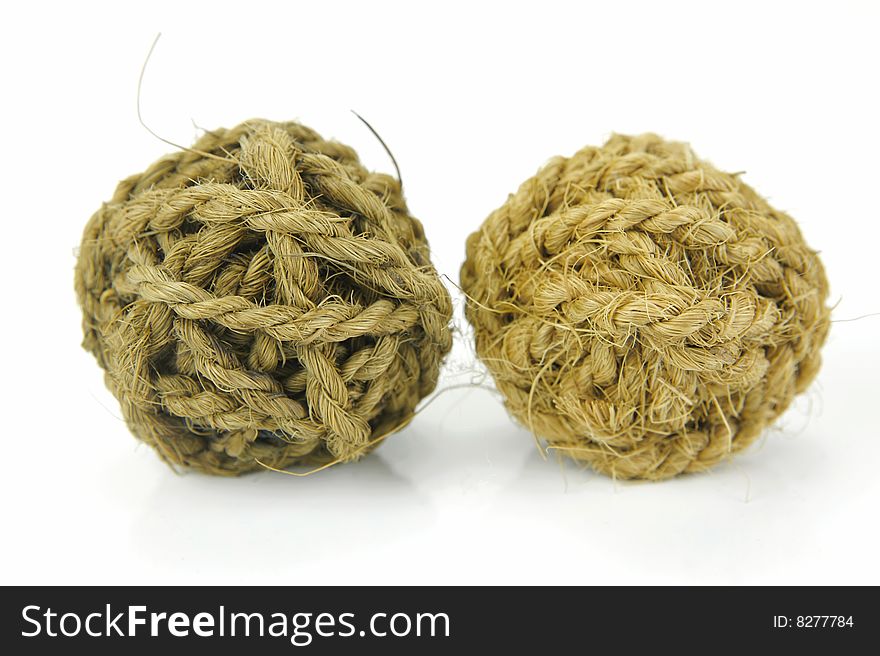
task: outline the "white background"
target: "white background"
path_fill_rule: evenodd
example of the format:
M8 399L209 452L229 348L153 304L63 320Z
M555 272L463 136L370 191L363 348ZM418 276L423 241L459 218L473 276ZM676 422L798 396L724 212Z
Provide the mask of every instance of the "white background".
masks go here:
M0 31L4 133L2 165L2 441L0 579L1 583L481 583L880 583L878 384L880 317L843 321L880 311L877 288L879 230L878 3L663 2L391 3L367 2L8 4ZM542 457L529 434L511 422L496 396L480 387L446 390L407 428L366 459L304 479L266 472L233 480L175 474L129 434L91 356L80 349L80 317L73 291L73 269L82 226L123 176L139 171L170 149L137 123L135 100L138 76L149 46L157 32L164 32L143 79L145 122L167 139L189 145L200 127L231 126L247 118L296 119L356 147L369 167L392 171L387 155L348 109L364 114L392 148L401 166L410 208L424 221L438 268L456 282L467 235L549 157L603 142L611 132L652 132L691 142L696 152L726 171L746 170L745 181L799 220L809 244L821 251L831 280L835 322L817 383L758 445L710 473L654 484L624 484ZM442 386L484 381L463 334Z

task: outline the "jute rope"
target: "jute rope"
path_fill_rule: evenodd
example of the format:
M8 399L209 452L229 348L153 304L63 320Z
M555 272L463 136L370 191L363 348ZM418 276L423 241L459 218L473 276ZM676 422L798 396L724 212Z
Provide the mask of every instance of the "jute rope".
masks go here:
M191 148L162 158L141 174L122 180L112 199L93 216L85 229L76 270L76 290L84 313L84 347L95 355L132 431L170 462L217 474L236 474L264 466L280 468L296 463L317 464L355 459L410 417L419 401L434 389L442 360L451 347L451 301L431 263L422 225L408 213L398 182L386 175L366 172L351 148L324 139L303 125L256 120L206 134Z
M511 414L554 448L616 478L661 479L707 468L750 444L812 381L820 366L820 348L829 330L828 287L820 258L807 247L794 220L768 204L735 175L726 174L699 160L686 145L648 134L636 137L614 136L601 148L587 147L569 158L556 157L524 184L470 236L460 282L468 296L467 315L474 328L478 355L490 370Z

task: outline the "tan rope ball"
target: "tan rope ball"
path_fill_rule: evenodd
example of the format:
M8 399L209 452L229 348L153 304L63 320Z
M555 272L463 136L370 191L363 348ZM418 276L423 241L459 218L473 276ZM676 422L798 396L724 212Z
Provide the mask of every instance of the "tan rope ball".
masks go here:
M451 346L451 299L431 264L422 225L408 213L398 182L387 175L367 172L351 147L325 140L303 125L256 120L205 134L192 149L171 154L120 183L113 198L93 216L85 229L76 270L76 289L84 314L85 345L96 357L132 431L170 462L217 474L235 474L261 467L353 460L410 418L418 401L435 388L441 362Z
M478 355L488 367L513 416L559 451L617 478L662 479L707 468L750 444L812 381L820 366L820 350L829 329L828 286L820 258L806 245L793 218L773 208L738 178L697 159L689 147L648 134L636 137L614 136L601 148L587 147L569 158L556 157L524 184L470 236L460 282L468 296L467 315L474 328Z

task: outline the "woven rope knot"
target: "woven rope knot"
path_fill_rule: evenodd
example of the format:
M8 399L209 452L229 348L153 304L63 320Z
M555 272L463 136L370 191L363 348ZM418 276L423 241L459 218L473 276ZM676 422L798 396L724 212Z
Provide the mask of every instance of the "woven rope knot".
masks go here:
M133 432L171 462L213 473L234 474L260 467L355 459L410 417L418 401L434 389L442 360L451 346L449 296L430 262L428 246L420 223L409 215L398 183L387 175L367 173L350 147L323 139L304 125L257 120L204 135L192 149L166 156L144 171L121 182L113 198L93 216L85 230L76 271L76 288L84 315L85 347L95 354Z
M560 451L615 477L659 479L706 468L751 443L810 383L820 367L820 350L829 328L828 287L820 258L807 247L794 220L772 207L739 179L697 159L687 146L650 135L631 137L615 135L601 148L585 148L570 158L555 158L530 179L469 238L460 281L469 297L467 315L474 327L478 354L489 368L513 416Z

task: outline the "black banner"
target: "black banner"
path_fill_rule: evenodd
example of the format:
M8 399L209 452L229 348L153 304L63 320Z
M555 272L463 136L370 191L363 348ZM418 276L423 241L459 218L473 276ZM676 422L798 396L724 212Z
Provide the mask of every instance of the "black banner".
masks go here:
M380 649L385 653L447 653L462 648L537 650L572 647L587 650L610 644L625 651L648 648L677 652L708 651L715 647L761 649L803 646L836 648L876 644L878 637L878 606L873 588L557 588L535 587L496 588L210 587L188 588L148 587L23 587L2 589L2 644L20 650L37 648L37 652L87 648L90 654L114 653L135 644L161 649L163 654L190 652L194 648L236 650L255 649L257 653L344 653L362 649Z

